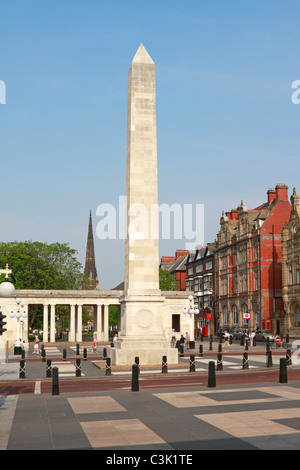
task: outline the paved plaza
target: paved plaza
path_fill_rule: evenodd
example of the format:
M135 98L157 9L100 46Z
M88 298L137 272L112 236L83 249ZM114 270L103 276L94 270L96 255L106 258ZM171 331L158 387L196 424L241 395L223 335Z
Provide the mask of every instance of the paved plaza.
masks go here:
M203 358L196 355L196 372L190 386L184 385L186 377L191 377L188 354L180 360L181 369L170 369L167 375L175 378L176 386L170 386L168 381L162 382L159 386L147 385L152 376L159 376L161 371L141 368L139 380L141 385L139 391L133 392L128 381L120 384L118 389L98 390L61 392L57 395L51 395L51 389L45 392L41 378L45 376L45 364L40 359L30 360L34 355L29 351L26 360L26 379L19 381L19 362L10 357L8 364L0 364L0 385L35 383L31 393L19 392L14 394L2 388L0 395L0 450L84 450L93 449L102 450L103 458L117 457L119 452L132 451L132 456L146 460L160 452L176 455L180 451L195 458L193 452L197 450L292 450L300 448L300 380L290 380L286 383L279 383L277 371L281 354L274 356L272 369L276 371L276 377L264 382L232 384L219 383L218 377L234 374L252 374L256 371L267 371L265 349L261 345L253 352L249 350L249 371L242 370L241 361L242 347L235 345L224 357L224 370L217 373L217 387L209 388L203 373L207 373L208 363L214 359L214 352L209 356L207 350ZM61 347L48 348L48 354L59 369L59 376L62 383L73 383L75 372L74 356L63 362L61 358ZM105 369L94 365L93 356L82 364L82 377L77 379L83 383L96 378L105 378ZM130 370L112 370L111 382L130 376ZM300 366L291 366L289 370L297 370ZM73 353L70 347L68 355Z

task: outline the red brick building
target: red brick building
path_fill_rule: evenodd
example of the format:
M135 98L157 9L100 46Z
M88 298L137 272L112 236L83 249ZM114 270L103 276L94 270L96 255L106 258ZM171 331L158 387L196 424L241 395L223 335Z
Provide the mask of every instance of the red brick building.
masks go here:
M244 327L270 329L278 333L280 328L280 312L283 307L282 294L281 232L284 225L289 220L291 208L288 198L288 187L284 184L278 184L275 189L269 189L267 201L254 209L248 209L242 202L237 208L223 214L220 220L220 226L214 255L215 259L215 314L220 327L240 328Z

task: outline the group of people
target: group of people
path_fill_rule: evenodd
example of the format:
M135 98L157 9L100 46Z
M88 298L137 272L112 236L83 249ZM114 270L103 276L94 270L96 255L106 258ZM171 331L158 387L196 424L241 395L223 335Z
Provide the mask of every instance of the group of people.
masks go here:
M190 346L190 336L188 332L186 332L185 334L185 338L181 333L181 336L179 340L178 340L180 345L184 345L188 350ZM171 338L171 344L174 348L177 342L176 337L175 331L173 328Z
M250 334L248 329L245 329L245 330L242 336L241 343L244 346L246 346L250 344L250 346L253 346L255 336L255 332L253 329ZM229 333L225 330L223 334L224 340L224 347L226 346L230 347L229 341L230 337Z

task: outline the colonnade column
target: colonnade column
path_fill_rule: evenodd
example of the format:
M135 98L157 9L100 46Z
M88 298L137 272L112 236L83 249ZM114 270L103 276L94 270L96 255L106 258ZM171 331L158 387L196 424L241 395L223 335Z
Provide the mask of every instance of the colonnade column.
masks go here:
M77 319L76 338L76 342L82 342L82 305L77 305Z
M69 331L69 338L68 338L70 342L75 342L75 305L71 304L70 307L70 314Z
M50 305L50 342L53 343L55 342L55 305Z
M98 341L101 341L102 339L102 331L103 327L102 318L102 305L97 305L96 307L97 311L96 316L97 314L97 328L96 333L97 331L97 337Z
M104 332L103 339L104 341L108 341L109 337L109 305L104 305Z
M48 323L48 303L47 305L43 305L43 342L46 343L48 342L48 328L49 330Z

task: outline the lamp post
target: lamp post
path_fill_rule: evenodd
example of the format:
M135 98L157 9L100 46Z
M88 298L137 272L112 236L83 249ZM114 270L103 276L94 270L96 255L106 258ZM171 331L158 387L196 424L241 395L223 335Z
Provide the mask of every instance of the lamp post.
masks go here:
M0 297L12 297L13 293L14 295L15 288L13 284L8 280L8 277L9 273L12 277L13 275L11 268L10 270L8 264L6 264L6 268L4 269L0 269L0 274L5 274L5 279L0 285Z
M194 308L194 303L193 305L194 298L191 294L190 296L189 294L188 299L190 303L190 304L188 309L186 308L183 309L183 314L189 314L190 316L190 349L194 349L194 314L199 314L199 312L198 308Z
M17 339L15 343L14 352L15 355L18 355L22 353L23 335L23 331L24 323L23 318L27 318L27 314L24 310L22 313L19 309L24 307L22 305L20 308L21 300L22 299L16 298L16 302L18 306L17 311L18 312L12 312L9 314L10 318L17 318Z

